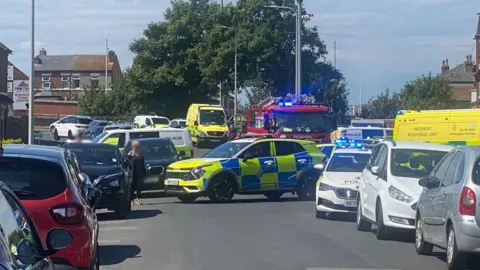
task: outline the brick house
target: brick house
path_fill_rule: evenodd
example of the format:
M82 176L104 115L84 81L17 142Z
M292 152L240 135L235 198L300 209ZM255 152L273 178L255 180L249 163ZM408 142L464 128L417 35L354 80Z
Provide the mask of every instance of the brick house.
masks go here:
M74 101L84 88L96 83L100 87L104 87L108 90L114 87L118 84L121 78L121 70L118 58L114 51L109 51L108 55L47 55L46 49L41 49L35 60L35 88L41 92L35 95L36 100L42 99Z
M0 42L0 92L7 92L7 88L8 84L7 82L8 66L9 64L8 59L9 55L13 52L7 46Z
M453 99L454 101L453 108L475 108L479 107L479 94L480 68L480 18L479 16L477 30L474 39L476 43L476 55L474 60L473 55L466 55L465 60L462 64L458 65L451 69L449 65L448 59L442 60L441 72L440 76L441 76L449 81L452 88Z

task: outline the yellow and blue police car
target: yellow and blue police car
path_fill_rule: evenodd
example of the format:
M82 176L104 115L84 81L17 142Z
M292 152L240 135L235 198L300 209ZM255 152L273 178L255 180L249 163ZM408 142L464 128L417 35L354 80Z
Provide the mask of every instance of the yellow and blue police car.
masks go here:
M319 151L314 142L301 140L268 138L264 139L256 139L250 138L236 140L225 143L207 153L201 158L197 158L175 162L167 168L165 183L165 192L171 194L175 194L182 202L191 202L202 196L206 196L213 202L227 202L232 200L234 194L263 194L270 199L277 199L287 192L295 192L301 200L313 200L315 196L315 183L321 172L314 166L321 163L325 155Z

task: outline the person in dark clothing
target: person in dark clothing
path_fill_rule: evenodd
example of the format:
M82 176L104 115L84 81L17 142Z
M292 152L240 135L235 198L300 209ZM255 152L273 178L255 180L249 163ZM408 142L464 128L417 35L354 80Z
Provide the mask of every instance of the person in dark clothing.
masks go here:
M235 140L235 139L237 136L237 130L233 123L229 125L229 129L227 135L227 141Z
M131 150L128 154L128 159L130 163L132 174L132 197L134 197L134 204L143 204L139 199L144 178L146 173L144 157L140 150L140 143L137 139L131 143Z

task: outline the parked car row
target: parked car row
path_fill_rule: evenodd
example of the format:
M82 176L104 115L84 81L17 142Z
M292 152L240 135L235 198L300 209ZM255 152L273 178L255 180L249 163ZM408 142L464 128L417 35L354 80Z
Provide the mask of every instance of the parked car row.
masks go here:
M468 259L473 256L477 256L480 251L480 210L477 204L480 199L480 146L461 146L445 145L416 142L402 142L387 139L379 143L373 150L368 160L363 158L367 152L360 153L359 149L336 149L327 163L317 185L316 214L317 218L325 218L330 213L356 213L356 228L360 231L370 231L373 224L377 226L376 235L379 240L390 239L397 231L415 232L415 247L418 254L426 255L431 253L434 246L445 249L448 269L465 269Z

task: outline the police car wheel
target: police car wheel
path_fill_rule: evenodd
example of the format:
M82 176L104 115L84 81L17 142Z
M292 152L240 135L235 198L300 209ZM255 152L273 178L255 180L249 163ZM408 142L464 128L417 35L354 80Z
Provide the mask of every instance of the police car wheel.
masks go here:
M209 187L208 197L212 202L216 202L220 203L225 202L230 202L234 195L234 184L232 179L226 174L221 174L214 177Z
M385 225L383 221L383 212L381 202L378 202L376 212L376 226L377 224L376 238L380 240L388 240L390 235L390 234L387 227Z
M322 219L326 218L327 214L328 213L324 211L320 211L316 210L316 218L318 218Z
M280 198L283 194L283 192L275 191L271 191L264 193L264 196L271 200L276 200L280 199Z
M187 196L183 195L185 196L177 196L177 197L181 202L186 203L190 203L195 201L198 197L196 196Z
M297 188L296 192L299 199L303 201L311 201L315 200L315 192L316 184L312 177L310 175L306 175L308 176L302 177L300 186Z

